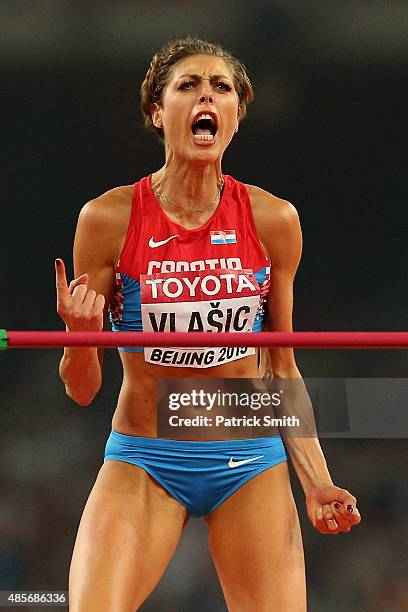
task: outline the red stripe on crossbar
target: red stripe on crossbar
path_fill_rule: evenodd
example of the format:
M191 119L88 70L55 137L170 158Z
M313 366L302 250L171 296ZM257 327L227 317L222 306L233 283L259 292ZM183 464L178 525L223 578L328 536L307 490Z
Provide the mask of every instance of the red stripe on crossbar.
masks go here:
M9 348L50 348L76 346L109 347L212 347L228 346L269 347L275 346L301 348L340 348L361 349L370 348L408 348L408 332L301 332L214 333L192 332L187 333L173 332L83 332L27 331L7 331L8 344Z

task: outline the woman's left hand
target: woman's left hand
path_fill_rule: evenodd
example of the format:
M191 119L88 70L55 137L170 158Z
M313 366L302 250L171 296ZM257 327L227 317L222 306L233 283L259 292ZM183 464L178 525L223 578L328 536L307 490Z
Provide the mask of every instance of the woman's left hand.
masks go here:
M354 525L358 525L361 521L361 517L356 505L357 501L355 497L346 490L329 483L325 483L313 487L306 496L306 506L308 516L314 527L322 534L330 534L335 535L342 532L347 534Z

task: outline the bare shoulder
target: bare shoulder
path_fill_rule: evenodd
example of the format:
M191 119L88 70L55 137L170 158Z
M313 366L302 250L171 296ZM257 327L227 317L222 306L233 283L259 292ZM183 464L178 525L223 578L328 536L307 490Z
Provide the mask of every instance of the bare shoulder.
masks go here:
M249 194L253 216L259 239L270 260L273 261L288 254L288 251L293 251L297 258L301 250L302 240L300 224L298 212L293 204L286 200L278 197L254 185L245 185Z
M246 184L245 186L247 189L251 202L251 206L255 221L260 218L264 224L266 220L275 223L286 223L298 219L298 214L294 205L287 200L278 197L257 186Z
M86 203L81 210L79 218L82 223L87 225L93 231L100 231L115 234L123 228L126 230L130 219L133 188L132 184L111 189Z
M91 253L101 260L112 263L116 262L122 250L125 241L131 213L133 186L129 185L112 189L86 203L83 207L79 215L74 244L74 253L82 252Z

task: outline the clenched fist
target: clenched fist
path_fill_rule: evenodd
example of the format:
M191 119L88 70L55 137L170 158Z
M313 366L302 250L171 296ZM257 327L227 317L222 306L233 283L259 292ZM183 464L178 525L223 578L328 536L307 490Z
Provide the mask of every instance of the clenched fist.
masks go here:
M306 496L306 504L308 516L314 527L322 534L329 534L348 533L352 527L358 525L361 521L361 517L357 505L357 501L355 497L346 490L331 484L326 483L311 489Z
M93 290L88 288L88 274L83 274L70 282L69 287L67 281L65 267L64 263L62 259L56 259L55 262L57 305L57 312L67 326L68 331L101 331L103 327L105 298L103 294L98 294Z

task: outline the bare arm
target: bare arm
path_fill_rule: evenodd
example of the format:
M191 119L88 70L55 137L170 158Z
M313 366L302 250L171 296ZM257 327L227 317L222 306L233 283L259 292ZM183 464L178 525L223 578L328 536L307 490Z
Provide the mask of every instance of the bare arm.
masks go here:
M254 215L260 238L267 251L271 264L271 282L267 305L269 328L273 331L292 332L293 296L293 283L300 259L302 248L302 237L299 219L296 209L288 202L280 200L261 190L257 190L256 196L261 205L255 206ZM309 518L315 527L324 533L333 533L333 524L327 522L334 513L336 530L349 532L351 524L361 521L356 507L356 500L349 492L334 485L331 478L317 435L305 438L290 436L285 437L285 445L305 494ZM273 347L269 349L270 365L274 379L301 379L292 348L282 347ZM314 427L314 418L313 411L305 384L294 385L294 396L291 403L295 412L308 422L308 428ZM341 505L341 513L337 512L330 504ZM347 506L353 506L354 514L346 513Z
M287 202L279 201L270 206L266 215L270 232L264 232L263 240L271 261L271 282L267 305L269 326L272 331L292 331L293 295L293 283L300 259L302 248L302 238L298 215L294 207ZM305 493L318 483L333 483L317 437L302 438L294 437L287 437L284 442ZM286 347L272 347L269 351L271 368L274 378L302 379L296 363L293 349ZM310 415L311 407L306 389L299 386L297 401L298 406L296 410L305 416Z
M269 328L273 331L292 331L293 297L293 283L300 259L302 247L302 239L299 219L296 211L293 206L286 202L280 202L275 208L275 213L270 222L273 231L264 238L271 263L271 284L267 303ZM305 493L318 482L323 483L331 483L332 481L317 437L304 438L291 437L284 439L289 454ZM293 349L288 347L271 347L269 351L272 372L274 378L302 379L296 363ZM312 406L307 405L308 397L306 390L298 387L297 410L305 416Z
M85 205L79 216L74 244L74 273L76 278L68 286L66 278L64 262L56 260L57 311L65 323L67 331L102 331L108 305L112 297L114 278L114 267L117 255L120 229L115 221L115 210L112 204L112 199L106 196L102 197ZM89 405L101 387L103 351L92 347L76 348L64 348L64 354L60 362L59 373L64 383L68 396L81 405Z

